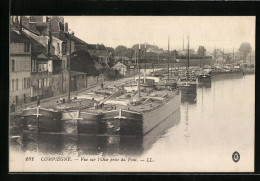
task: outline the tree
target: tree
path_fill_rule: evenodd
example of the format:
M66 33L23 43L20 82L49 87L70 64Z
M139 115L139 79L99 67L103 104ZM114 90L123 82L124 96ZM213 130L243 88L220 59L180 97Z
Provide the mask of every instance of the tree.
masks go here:
M95 66L95 61L93 57L89 54L89 52L81 50L80 50L73 52L71 55L71 59L70 63L71 67L71 71L74 71L87 73L88 76L95 76L99 74Z
M241 44L239 50L244 56L246 61L247 55L251 52L251 48L252 49L250 44L246 42L245 42Z
M114 48L110 47L106 47L108 51L108 52L110 55L110 56L114 57L115 56L115 52Z
M198 55L204 57L206 54L206 48L205 50L204 46L199 46L197 53Z
M130 60L132 58L135 52L135 51L129 48L128 48L125 53L124 56L128 57Z
M158 46L156 45L151 45L147 43L146 46L146 50L148 51L149 49L150 52L154 52L158 53L160 51L165 51L162 49L160 50ZM132 46L132 50L137 51L139 50L139 44L135 44ZM140 44L141 51L142 49L144 52L145 47L145 44Z
M177 50L173 50L172 53L174 57L175 55L175 59L178 55L179 54Z
M123 46L124 45L120 45L116 47L115 50L115 55L120 56L124 56L127 50L127 47Z

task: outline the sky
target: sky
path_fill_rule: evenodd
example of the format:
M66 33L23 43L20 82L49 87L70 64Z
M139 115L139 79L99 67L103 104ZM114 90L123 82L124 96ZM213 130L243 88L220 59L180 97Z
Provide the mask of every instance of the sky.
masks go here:
M237 51L242 42L247 42L251 44L253 51L255 48L255 17L251 16L189 16L64 16L64 22L68 22L69 29L74 32L76 36L88 43L94 44L98 43L110 47L114 48L119 45L123 45L129 48L138 43L143 43L154 44L164 49L168 49L168 35L170 40L170 49L181 49L184 41L185 48L187 48L187 37L189 34L190 40L190 47L197 50L199 46L204 46L209 51L213 51L215 47L223 49L227 52Z

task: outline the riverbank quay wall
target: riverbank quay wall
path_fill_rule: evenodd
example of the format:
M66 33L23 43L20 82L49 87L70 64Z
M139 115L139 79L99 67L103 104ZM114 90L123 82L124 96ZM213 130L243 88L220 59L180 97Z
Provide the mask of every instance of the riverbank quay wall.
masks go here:
M212 59L190 59L189 64L190 67L203 67L203 62L204 60L204 65L212 65L214 64L214 60ZM147 69L158 68L167 68L168 66L168 62L166 61L160 63L156 62L151 63L148 59L147 62L148 63L140 63L140 68L143 69L146 67ZM188 61L184 59L180 59L173 63L171 60L169 63L169 67L186 67L188 63ZM131 65L136 65L133 63L131 63Z
M97 76L87 76L87 87L94 86L92 85L100 84L100 83L105 81L105 78L103 74L101 74Z
M91 87L91 86L99 84L104 81L104 75L100 74L99 76L87 76L87 73L77 72L72 71L71 74L71 86L70 91L76 91L81 90L85 88ZM55 74L57 75L52 75L52 79L50 80L51 90L48 97L61 95L67 93L68 93L68 76L61 74ZM47 97L43 97L41 98L45 98Z

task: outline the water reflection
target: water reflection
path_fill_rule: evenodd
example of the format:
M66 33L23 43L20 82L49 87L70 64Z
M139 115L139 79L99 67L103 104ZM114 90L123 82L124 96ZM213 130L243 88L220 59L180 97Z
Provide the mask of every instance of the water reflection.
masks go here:
M198 83L198 88L211 88L211 81L207 82L202 82Z
M241 79L243 78L243 74L241 73L234 74L236 73L232 74L221 74L212 76L212 82L221 81L233 80L237 79Z
M66 154L79 156L86 155L140 155L151 148L158 138L166 132L170 128L179 124L181 116L180 113L180 108L176 112L171 115L160 124L152 130L147 134L143 136L125 136L110 134L112 135L107 135L101 134L97 135L67 134L55 134L31 132L23 132L21 139L21 151L27 151L36 152L48 154L58 154L56 155Z
M186 143L188 143L189 139L190 139L189 130L189 104L191 103L187 102L185 104L185 128L184 135Z
M196 104L197 102L197 94L182 94L181 98L181 102L182 104L185 103L192 104Z

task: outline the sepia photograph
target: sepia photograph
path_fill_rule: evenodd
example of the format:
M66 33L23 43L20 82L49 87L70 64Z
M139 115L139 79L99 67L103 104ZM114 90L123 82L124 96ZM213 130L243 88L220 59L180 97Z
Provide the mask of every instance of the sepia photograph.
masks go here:
M256 16L46 16L31 16L11 15L9 25L10 38L9 47L9 172L156 172L254 172L255 144L255 33Z

